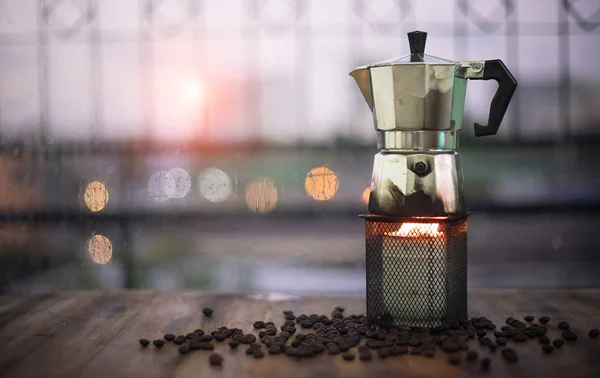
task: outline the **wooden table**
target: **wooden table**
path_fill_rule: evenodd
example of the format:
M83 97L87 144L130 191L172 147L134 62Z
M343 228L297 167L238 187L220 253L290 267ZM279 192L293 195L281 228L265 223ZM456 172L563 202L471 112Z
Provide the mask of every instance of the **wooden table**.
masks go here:
M549 334L552 339L559 335L555 328L559 320L569 321L579 333L579 341L569 342L551 355L544 355L536 339L520 344L509 341L520 353L520 362L510 365L505 363L498 352L492 355L491 372L481 372L477 364L448 365L447 354L438 350L434 358L406 355L380 360L376 355L372 361L343 361L341 356L320 355L312 359L301 360L283 355L268 355L261 360L245 355L244 347L231 351L224 341L214 349L225 357L222 367L212 367L207 363L210 352L196 351L184 356L179 354L176 347L168 344L160 350L152 346L142 349L137 341L141 338L158 339L165 333L183 334L198 328L209 330L222 325L241 328L251 333L254 320L272 320L279 326L283 321L282 311L289 308L297 313L330 313L335 304L343 306L348 314L364 312L364 297L292 297L280 295L223 294L200 292L157 292L145 291L115 292L65 292L37 295L9 295L0 297L0 376L5 377L272 377L453 377L463 376L514 377L600 377L600 338L590 339L586 333L592 328L600 328L600 290L554 291L470 290L470 316L487 316L500 325L507 316L522 318L527 314L552 317ZM207 305L215 310L213 318L206 318L200 310ZM474 340L469 344L483 355L490 354Z

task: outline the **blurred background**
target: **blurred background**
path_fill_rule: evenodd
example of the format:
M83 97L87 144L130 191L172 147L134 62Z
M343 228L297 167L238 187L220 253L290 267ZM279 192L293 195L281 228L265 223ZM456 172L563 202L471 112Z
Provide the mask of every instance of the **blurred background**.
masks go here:
M567 288L600 286L600 159L600 0L233 0L0 0L0 292L39 292L68 289L106 289L131 288L355 294L364 292L364 221L357 216L365 212L376 142L371 113L349 72L357 66L409 53L406 33L417 29L429 32L426 53L453 60L502 59L520 83L498 136L474 139L472 122L485 122L496 84L470 81L460 146L467 202L473 214L469 219L469 286L474 287Z

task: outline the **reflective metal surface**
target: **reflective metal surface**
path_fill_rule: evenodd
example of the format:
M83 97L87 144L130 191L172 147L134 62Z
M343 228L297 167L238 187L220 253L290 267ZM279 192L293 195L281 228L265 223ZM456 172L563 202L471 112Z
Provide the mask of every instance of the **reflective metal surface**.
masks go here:
M466 213L463 195L463 177L459 154L454 151L433 151L426 153L414 153L410 151L396 151L392 152L382 151L375 155L368 208L370 214L374 214L399 217L404 216L437 216L460 215Z
M450 150L458 148L458 131L426 131L420 130L418 131L391 131L385 132L381 131L377 133L377 143L379 149L392 150L424 150L424 148Z

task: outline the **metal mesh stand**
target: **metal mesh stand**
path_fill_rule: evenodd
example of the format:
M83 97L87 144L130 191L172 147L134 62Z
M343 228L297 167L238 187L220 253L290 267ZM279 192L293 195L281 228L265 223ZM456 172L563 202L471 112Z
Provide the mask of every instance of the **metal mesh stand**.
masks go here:
M467 222L465 217L455 220L403 220L377 219L366 216L366 243L367 315L370 322L389 327L403 324L414 327L445 328L454 322L467 320Z

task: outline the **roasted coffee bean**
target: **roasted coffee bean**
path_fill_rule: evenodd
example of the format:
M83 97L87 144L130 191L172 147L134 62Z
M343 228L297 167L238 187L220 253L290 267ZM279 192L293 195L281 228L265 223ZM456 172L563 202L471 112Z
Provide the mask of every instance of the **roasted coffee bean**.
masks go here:
M469 350L466 355L466 360L472 362L477 361L478 357L478 352L474 350Z
M539 322L542 324L547 324L550 320L550 318L545 316L539 318Z
M496 338L503 337L504 337L504 333L501 331L494 331L494 335Z
M489 369L491 365L491 359L489 358L482 358L480 362L481 369L485 371L489 370Z
M590 336L588 337L594 338L598 338L596 337L600 336L600 331L596 329L591 329L593 330L590 330L588 334Z
M390 352L389 349L379 349L377 353L379 358L382 359L384 359L390 356Z
M180 354L185 354L189 353L191 349L190 348L189 346L184 344L184 345L179 346L178 350Z
M258 335L260 339L261 337L261 339L264 338L266 336L266 332L264 331L260 331Z
M527 329L526 329L525 333L527 337L532 338L536 337L536 330L531 328Z
M265 355L261 348L255 348L252 353L253 357L259 359L259 358L263 358Z
M430 358L435 356L435 349L431 348L427 348L423 353L424 356L426 357L430 357Z
M563 333L562 335L565 340L573 341L577 340L578 337L577 334L569 330L568 330L564 332Z
M241 338L240 342L244 344L250 344L255 342L256 341L256 337L254 335L250 334L246 334Z
M564 345L564 341L560 339L557 339L553 341L553 346L558 349L562 347Z
M537 328L536 327L535 334L537 337L541 337L547 334L547 328L542 326Z
M306 320L305 321L301 321L300 324L302 328L311 328L313 324L310 322Z
M290 335L291 336L288 332L284 331L283 331L279 333L279 337L280 336L286 339L289 339Z
M285 315L289 315L293 314L293 311L289 310L284 310L283 313Z
M390 349L390 353L392 356L396 356L408 353L408 348L405 346L395 346L391 348Z
M554 351L554 347L550 345L543 345L542 349L545 353L549 354L553 352Z
M342 358L346 361L353 361L355 358L356 357L355 354L351 353L344 353L342 356Z
M282 351L280 346L278 345L271 345L268 349L269 354L280 354L281 352Z
M368 361L372 359L372 355L370 351L366 350L359 352L359 359L363 361Z
M558 328L562 330L566 330L570 328L570 325L566 322L559 322L558 327Z
M255 322L254 322L253 326L256 330L257 329L265 328L266 326L264 321L257 321Z
M296 319L296 318L293 314L289 314L285 316L285 319L288 320L292 321Z
M200 329L197 329L193 331L193 333L199 336L201 336L205 334L204 330Z
M478 329L476 332L476 335L481 338L482 337L484 337L487 333L486 331L482 329Z
M155 339L157 340L153 340L153 344L158 348L162 348L162 347L165 343L165 341L161 339Z
M173 334L172 334L168 333L170 334L165 334L163 337L164 339L168 341L172 341L174 340L176 336Z
M244 336L243 334L239 333L234 333L233 337L232 335L232 340L237 341L241 343Z
M539 338L539 343L543 345L550 344L550 340L547 336L543 336Z
M223 357L221 355L217 353L214 353L209 356L209 364L212 365L221 365L223 361Z
M221 334L216 334L214 337L215 340L220 342L225 340L227 337L225 335Z
M527 340L527 336L525 332L518 332L511 338L515 341L520 342L524 342Z
M534 319L534 317L530 315L527 316L525 316L524 319L526 322L532 322Z
M511 327L507 326L502 326L501 329L502 332L505 332L511 330Z
M516 351L512 348L504 348L501 353L504 359L508 362L517 362L518 360L518 355Z
M515 318L509 317L508 317L505 322L506 324L510 324L514 319Z
M420 346L412 349L410 353L412 355L421 355L423 353L424 349L422 346Z
M506 345L506 341L507 342L505 338L501 337L496 339L496 344L500 346L502 346Z
M204 308L202 311L205 316L209 317L213 314L213 310L210 308Z
M145 347L149 345L150 343L150 341L146 339L140 339L139 342L142 347Z
M200 349L205 350L212 350L214 349L214 345L213 344L208 342L203 342L205 343L200 343Z
M173 341L176 345L180 345L184 343L187 339L185 336L181 335L178 335Z
M334 343L331 343L327 345L327 350L328 354L333 355L339 354L341 351L339 345Z
M339 319L343 318L343 314L342 313L337 311L333 311L331 315L332 318L336 318Z
M191 350L200 350L202 348L201 345L201 344L203 344L196 340L193 340L188 344Z
M235 349L241 344L237 341L231 340L228 344L232 349Z
M460 356L455 355L448 357L448 363L454 365L459 365L461 364L461 360Z
M444 351L449 352L453 352L458 350L458 346L453 340L449 339L442 342L441 347Z
M488 337L484 337L479 339L478 340L481 345L487 346L491 344L492 342L492 340Z
M186 333L186 338L189 339L193 339L197 337L198 335L194 333L188 333L187 335Z
M201 336L197 339L201 342L209 342L213 340L214 338L214 336L209 334L206 334ZM188 333L188 339L190 338Z

